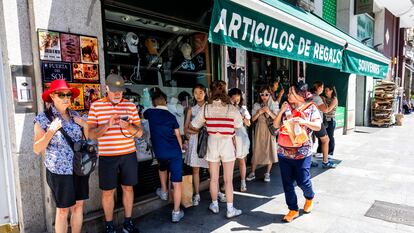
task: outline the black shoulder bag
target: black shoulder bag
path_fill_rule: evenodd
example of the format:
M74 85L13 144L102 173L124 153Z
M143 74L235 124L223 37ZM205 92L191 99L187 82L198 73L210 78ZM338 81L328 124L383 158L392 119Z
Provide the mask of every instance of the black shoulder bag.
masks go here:
M59 130L62 134L74 153L73 162L73 171L75 175L82 176L87 176L91 174L94 170L96 166L97 158L97 153L98 151L96 143L92 140L87 140L82 130L83 139L77 142L73 142L72 138L68 135L66 131L65 131L62 126ZM48 110L45 111L45 115L51 123L55 117L49 108Z
M205 158L206 154L207 154L208 136L207 127L204 125L199 131L198 135L197 152L199 158ZM204 107L204 117L205 119L206 115L207 102Z

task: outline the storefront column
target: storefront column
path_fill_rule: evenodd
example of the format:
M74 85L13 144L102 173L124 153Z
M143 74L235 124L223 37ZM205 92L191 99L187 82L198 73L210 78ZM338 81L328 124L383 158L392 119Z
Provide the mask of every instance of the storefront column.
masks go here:
M351 74L349 75L348 84L347 98L346 109L346 117L345 122L346 122L344 130L344 134L348 134L350 132L354 131L355 127L355 120L356 100L356 76L355 74Z

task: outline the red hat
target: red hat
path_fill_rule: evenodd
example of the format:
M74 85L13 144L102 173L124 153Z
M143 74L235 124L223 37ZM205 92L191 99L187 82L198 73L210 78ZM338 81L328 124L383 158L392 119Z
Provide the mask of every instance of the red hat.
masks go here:
M70 87L65 80L61 79L63 80L56 80L52 81L48 90L44 91L42 95L42 99L46 102L53 102L51 98L50 99L50 94L56 91L65 90L70 90L72 93L72 98L75 98L79 96L80 92L80 90L79 89Z

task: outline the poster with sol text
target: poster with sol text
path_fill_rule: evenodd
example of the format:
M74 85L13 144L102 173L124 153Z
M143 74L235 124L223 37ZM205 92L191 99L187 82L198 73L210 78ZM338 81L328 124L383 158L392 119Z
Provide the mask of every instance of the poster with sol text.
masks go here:
M72 78L71 65L70 63L60 62L51 62L43 61L42 63L41 61L42 71L42 81L45 82L51 82L54 80L63 79L67 81L68 82L72 82Z

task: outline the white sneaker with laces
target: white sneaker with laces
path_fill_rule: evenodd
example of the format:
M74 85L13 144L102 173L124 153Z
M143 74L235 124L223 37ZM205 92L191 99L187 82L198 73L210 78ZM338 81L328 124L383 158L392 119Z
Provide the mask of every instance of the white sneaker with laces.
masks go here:
M249 173L250 174L246 177L246 181L251 181L255 179L255 173L251 173L253 172Z
M270 173L265 173L264 176L264 182L270 182Z
M242 213L242 211L233 207L231 210L227 210L226 217L227 218L229 219L235 217L240 216Z
M157 197L158 195L160 199L166 201L168 200L168 192L163 192L161 188L157 188L156 193Z
M218 192L218 201L222 203L226 203L227 201L225 194L221 192Z
M209 207L209 210L215 214L218 214L219 212L219 205L215 205L214 203L211 203Z
M173 211L172 212L172 222L175 223L179 222L184 216L184 214L183 210L181 210L177 213Z
M197 194L193 196L193 201L192 199L193 203L193 206L198 206L201 199L199 194Z

